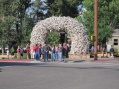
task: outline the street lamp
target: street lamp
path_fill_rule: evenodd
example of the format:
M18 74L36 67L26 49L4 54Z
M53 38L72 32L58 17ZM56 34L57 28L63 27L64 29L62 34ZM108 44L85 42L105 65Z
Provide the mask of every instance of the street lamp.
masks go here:
M94 43L94 60L97 60L97 47L98 43L97 45L98 41L98 30L97 32L98 28L98 0L94 0L94 34L95 38Z

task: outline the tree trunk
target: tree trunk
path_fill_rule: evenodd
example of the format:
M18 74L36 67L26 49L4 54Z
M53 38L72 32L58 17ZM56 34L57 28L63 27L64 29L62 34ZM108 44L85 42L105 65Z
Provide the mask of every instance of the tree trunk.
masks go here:
M2 49L2 55L4 55L5 51L5 46L3 44Z

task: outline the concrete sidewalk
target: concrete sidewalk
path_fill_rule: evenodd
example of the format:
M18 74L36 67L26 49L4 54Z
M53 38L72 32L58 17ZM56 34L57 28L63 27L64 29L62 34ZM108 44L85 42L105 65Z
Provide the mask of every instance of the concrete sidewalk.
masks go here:
M85 59L81 58L83 59L71 59L67 58L66 60L65 58L63 62L67 63L68 62L76 63L79 62L88 62L86 61L91 62L102 62L115 60L119 60L119 58L98 58L98 60L94 60L94 58L89 58ZM29 63L33 62L31 63L36 62L40 62L34 59L0 59L0 62L23 62L27 63L25 62ZM43 60L42 58L41 62L45 61ZM51 62L51 59L49 59L49 62ZM57 59L56 62L58 61Z

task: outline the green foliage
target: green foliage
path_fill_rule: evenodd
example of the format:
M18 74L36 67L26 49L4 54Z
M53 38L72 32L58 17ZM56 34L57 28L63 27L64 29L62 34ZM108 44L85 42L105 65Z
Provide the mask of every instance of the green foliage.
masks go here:
M52 30L48 35L47 39L49 44L51 45L55 45L59 43L60 36L59 33L54 30Z
M114 48L114 55L117 56L118 56L118 48Z
M34 19L33 18L29 18L28 16L26 17L25 17L22 23L22 30L23 28L22 34L22 38L23 36L22 41L22 46L23 46L27 45L25 44L28 43L30 38L32 29L34 25Z
M16 15L15 11L17 10L18 0L1 0L0 3L0 7L1 5L0 10L0 17L1 15L0 20L0 43L1 45L10 44L11 41L15 40L15 35L16 37L15 32L13 28L14 21L16 20L15 14Z
M117 0L99 0L98 3L98 38L99 42L101 42L105 39L107 39L112 36L113 30L114 28L118 26L119 18L119 9L118 4L119 6L119 1ZM90 38L90 36L94 34L94 0L83 0L83 4L85 7L87 11L85 12L83 12L83 17L85 21L83 22L80 16L78 17L77 17L79 21L81 21L86 27L88 35L89 35L89 40Z
M11 54L13 52L15 52L14 48L12 47L10 50Z
M18 25L18 29L16 26L17 35L16 40L17 38L17 43L21 45L21 44L23 41L25 37L26 36L28 35L23 35L24 27L25 27L23 22L24 22L26 16L27 16L26 12L27 8L29 8L31 6L30 1L32 0L19 0L19 4L16 12L17 12L17 16L15 17L17 17L16 24L20 24Z
M30 1L32 0L0 0L0 44L5 45L5 44L12 45L13 42L19 44L21 44L22 40L28 35L24 35L23 33L25 24L23 23L24 19L24 18L26 15L25 13L27 8L30 6ZM30 26L29 25L28 30L30 27L30 32L31 30L31 25L33 28L33 25L29 24Z
M12 15L14 16L16 13L17 7L18 9L19 0L0 0L0 7L1 5L0 11L1 13L0 14L2 14L4 16L11 16L9 15L13 16Z
M52 16L65 16L76 17L78 15L77 6L78 6L80 1L83 1L81 0L44 0L41 2L40 0L36 0L35 3L34 7L35 6L36 7L35 11L38 17L39 16L41 20L42 16L45 18ZM44 9L47 13L43 15L43 13Z

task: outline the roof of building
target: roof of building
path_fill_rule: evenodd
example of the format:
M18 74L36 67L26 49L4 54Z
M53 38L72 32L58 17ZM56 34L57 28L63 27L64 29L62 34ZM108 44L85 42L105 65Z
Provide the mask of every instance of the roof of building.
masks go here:
M113 35L118 35L119 37L119 29L115 29L113 34L111 35L115 36Z

